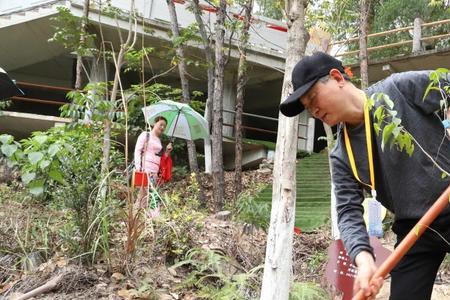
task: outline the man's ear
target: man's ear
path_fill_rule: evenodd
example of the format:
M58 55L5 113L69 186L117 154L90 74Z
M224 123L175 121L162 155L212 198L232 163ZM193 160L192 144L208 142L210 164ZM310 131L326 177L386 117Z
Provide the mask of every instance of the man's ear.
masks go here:
M342 74L338 69L334 68L330 70L329 73L330 78L336 80L340 86L344 84L345 83L345 79Z

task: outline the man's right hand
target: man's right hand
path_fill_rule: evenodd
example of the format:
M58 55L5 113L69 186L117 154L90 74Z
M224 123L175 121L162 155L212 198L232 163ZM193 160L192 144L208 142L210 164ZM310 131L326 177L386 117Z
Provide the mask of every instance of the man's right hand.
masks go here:
M375 297L378 293L382 286L383 282L383 278L377 278L371 281L371 279L377 269L375 262L371 253L366 251L362 251L358 253L355 259L355 262L358 268L357 276L355 280L354 287L354 293L356 294L360 289L364 291L364 296L368 299L375 299Z

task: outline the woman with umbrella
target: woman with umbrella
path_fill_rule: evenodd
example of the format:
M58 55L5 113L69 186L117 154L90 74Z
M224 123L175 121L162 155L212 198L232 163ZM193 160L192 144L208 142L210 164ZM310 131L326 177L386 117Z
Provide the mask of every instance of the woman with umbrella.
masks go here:
M136 170L139 170L146 173L148 177L149 186L156 185L158 182L158 177L161 161L161 157L164 155L169 155L173 148L171 143L168 144L164 153L161 141L161 137L165 130L167 125L167 119L161 116L157 116L155 119L150 131L145 131L140 134L137 140L134 153L135 165ZM148 186L142 186L139 193L138 200L138 206L141 208L147 206L148 198ZM152 207L152 213L158 214L160 208L159 207Z
M191 108L188 104L167 100L163 100L149 106L144 107L143 112L146 121L154 124L149 136L149 141L157 144L149 144L148 155L145 160L142 157L143 149L145 149L146 133L143 133L139 136L135 150L135 159L137 168L142 167L150 172L150 174L156 174L155 171L158 172L158 162L161 162L161 154L158 158L157 152L163 154L160 138L163 133L170 137L170 141L175 137L193 141L192 140L209 138L208 123L200 114ZM172 146L170 142L165 153L172 151ZM145 199L140 203L145 204ZM146 164L141 166L142 161ZM152 175L155 181L155 175Z

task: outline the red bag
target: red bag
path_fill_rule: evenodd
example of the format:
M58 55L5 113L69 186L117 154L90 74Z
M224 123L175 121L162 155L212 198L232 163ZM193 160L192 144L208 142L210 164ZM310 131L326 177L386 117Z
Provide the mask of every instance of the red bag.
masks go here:
M132 175L132 179L131 183L132 187L140 187L144 186L144 187L148 186L149 182L148 180L149 178L149 174L145 172L134 170Z
M133 171L131 185L133 187L147 187L149 184L149 179L150 175L147 173L142 171L134 170ZM146 152L148 144L150 137L150 133L148 132L147 131L146 136L145 143L141 153L141 164L143 163L144 157L144 153Z
M159 178L163 184L164 183L170 181L172 177L172 165L173 165L171 157L169 154L164 153L161 158L159 172Z

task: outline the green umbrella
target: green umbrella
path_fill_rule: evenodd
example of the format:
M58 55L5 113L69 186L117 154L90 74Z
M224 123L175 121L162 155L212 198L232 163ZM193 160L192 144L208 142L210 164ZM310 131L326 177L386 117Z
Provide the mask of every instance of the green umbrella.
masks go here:
M187 104L177 102L169 100L163 100L154 104L147 106L142 109L144 114L145 119L149 124L153 124L156 117L163 116L167 121L167 126L164 133L169 136L176 137L188 140L204 139L209 137L208 123L203 116L202 116Z

